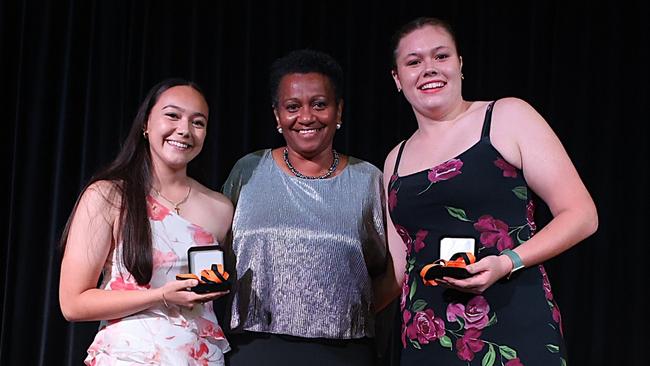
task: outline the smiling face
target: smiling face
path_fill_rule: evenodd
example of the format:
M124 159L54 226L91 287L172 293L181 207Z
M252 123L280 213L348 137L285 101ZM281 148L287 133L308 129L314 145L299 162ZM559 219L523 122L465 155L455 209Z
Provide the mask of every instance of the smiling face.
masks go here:
M337 123L341 121L342 106L343 102L337 102L333 87L327 77L319 73L291 73L281 78L278 90L278 101L275 107L274 112L278 126L283 129L283 135L290 150L301 155L306 158L311 158L323 153L330 154Z
M428 25L410 32L401 39L396 50L396 68L392 73L396 86L403 91L406 98L412 106L416 114L427 115L434 109L453 110L458 104L462 103L461 86L461 76L462 60L457 53L456 45L452 37L443 27Z
M188 163L198 155L202 148L206 133L208 114L208 107L203 95L190 86L175 86L162 93L150 112L147 122L146 129L148 133L149 148L154 167L164 167L174 170L185 169Z

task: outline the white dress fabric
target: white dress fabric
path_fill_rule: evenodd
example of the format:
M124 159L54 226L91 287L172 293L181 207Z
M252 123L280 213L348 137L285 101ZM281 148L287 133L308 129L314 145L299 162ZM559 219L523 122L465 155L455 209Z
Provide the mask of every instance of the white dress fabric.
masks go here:
M224 365L223 353L231 350L213 311L213 306L210 302L205 304L198 304L191 310L170 304L168 309L162 303L155 307L118 319L101 322L99 331L88 350L88 356L85 361L85 365L137 365L141 364L164 365ZM173 280L178 273L189 273L187 251L189 247L200 245L212 245L216 243L212 235L200 227L187 221L158 202L152 196L147 196L148 214L152 232L153 256L153 271L150 283L141 287L125 268L122 262L121 244L112 250L104 267L101 289L115 291L137 291L160 287Z

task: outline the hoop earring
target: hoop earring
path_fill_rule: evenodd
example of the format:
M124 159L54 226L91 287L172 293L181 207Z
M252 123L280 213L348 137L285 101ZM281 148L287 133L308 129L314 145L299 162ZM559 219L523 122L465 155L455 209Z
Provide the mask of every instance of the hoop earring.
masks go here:
M143 131L143 136L145 140L148 140L148 131L144 130L146 131Z
M401 93L402 90L399 86L397 89L398 93Z
M460 76L461 80L464 80L464 76L462 72Z
M281 127L277 127L277 130L279 134L282 134L283 133L283 129Z
M336 129L339 130L340 129L342 124L340 123L342 122L340 122L336 124Z

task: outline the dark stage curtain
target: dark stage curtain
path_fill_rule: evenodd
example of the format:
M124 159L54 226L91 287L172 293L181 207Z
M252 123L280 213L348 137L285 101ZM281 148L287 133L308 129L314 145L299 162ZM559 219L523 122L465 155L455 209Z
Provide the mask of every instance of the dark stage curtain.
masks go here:
M391 4L362 1L108 1L67 0L31 1L0 0L0 111L9 121L2 131L3 178L0 265L0 365L80 365L98 323L67 323L58 308L59 237L81 187L91 174L114 157L148 88L165 77L178 76L195 80L205 89L211 108L208 142L190 173L213 189L219 189L236 159L253 150L280 145L283 141L275 131L267 87L268 67L272 60L295 48L309 47L327 51L340 61L346 73L344 125L334 141L337 149L381 166L388 151L417 128L409 106L396 91L389 73L390 61L389 37L398 26L417 16L447 17L456 26L464 63L464 96L470 100L487 100L513 95L529 101L548 121L561 139L599 207L600 227L596 234L546 265L562 312L571 365L641 365L650 342L647 331L646 263L650 250L645 236L648 204L648 102L650 34L647 24L650 14L646 1L573 2L569 1L396 1ZM540 220L548 219L548 212L541 211Z

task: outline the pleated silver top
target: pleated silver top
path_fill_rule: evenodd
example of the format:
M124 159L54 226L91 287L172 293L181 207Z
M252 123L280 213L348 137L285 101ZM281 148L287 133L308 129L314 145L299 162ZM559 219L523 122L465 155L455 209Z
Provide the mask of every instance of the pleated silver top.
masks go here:
M371 278L381 273L385 267L386 249L382 203L382 173L372 164L350 157L348 164L340 174L332 178L308 180L288 175L277 166L268 149L246 155L237 162L224 186L223 193L232 199L236 207L233 223L232 249L236 257L237 288L234 292L230 326L234 329L316 338L348 339L374 336Z

